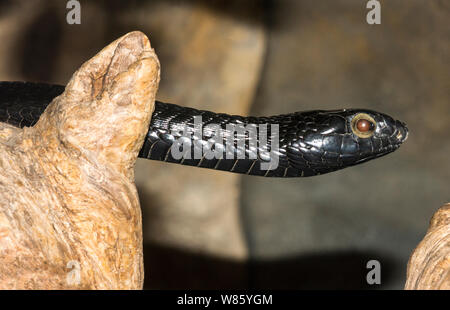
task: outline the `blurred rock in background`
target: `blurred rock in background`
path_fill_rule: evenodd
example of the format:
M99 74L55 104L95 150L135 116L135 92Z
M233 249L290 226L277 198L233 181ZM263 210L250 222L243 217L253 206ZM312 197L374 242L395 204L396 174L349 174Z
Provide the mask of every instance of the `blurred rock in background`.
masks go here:
M312 270L319 272L334 262L335 267L321 278L317 276L311 286L322 287L334 277L350 280L355 279L350 275L355 268L365 268L366 254L371 253L370 258L379 260L383 269L382 288L402 288L406 274L406 265L411 251L424 234L433 211L449 199L450 163L448 157L450 146L449 46L450 30L448 23L450 8L439 1L382 1L381 25L368 25L365 21L365 7L361 1L335 1L277 1L268 33L267 57L252 114L268 115L306 109L338 109L346 107L359 107L381 111L407 122L410 131L409 139L399 151L363 165L315 178L273 181L259 178L242 177L242 210L251 258L260 262L290 258L294 263L288 272L271 280L273 285L285 287L303 286L304 272L303 259L314 256L309 265ZM268 268L256 268L255 274L264 277ZM362 287L366 279L359 276ZM267 280L262 286L271 285Z
M450 8L446 1L409 0L382 1L381 25L367 25L365 2L358 0L308 1L281 0L221 1L82 1L81 25L67 25L65 1L10 1L0 0L0 80L24 80L65 84L75 69L106 45L126 32L139 29L148 35L161 61L162 77L158 99L192 107L235 114L269 115L312 109L333 109L347 107L359 107L382 111L407 122L411 136L402 148L391 155L363 165L320 177L290 180L263 179L142 160L136 165L136 179L144 216L146 288L373 288L366 283L366 262L376 258L382 265L382 284L375 288L403 288L408 257L426 231L429 219L437 207L449 200L450 165L448 160L450 123L449 28Z

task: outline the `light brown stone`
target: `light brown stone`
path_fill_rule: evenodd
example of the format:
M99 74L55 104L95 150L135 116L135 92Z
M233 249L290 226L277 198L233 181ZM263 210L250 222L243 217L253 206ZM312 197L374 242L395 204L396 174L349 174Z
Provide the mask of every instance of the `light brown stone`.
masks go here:
M55 98L34 127L19 129L0 122L0 289L141 289L143 284L143 272L141 212L134 182L134 165L148 128L159 80L159 62L146 36L139 32L132 32L116 40L83 65L73 76L62 95ZM73 276L74 264L79 266L79 284Z
M426 235L417 247L412 254L408 263L407 280L405 285L405 289L428 289L435 290L437 289L450 290L450 203L443 206L435 213L430 222L430 225Z

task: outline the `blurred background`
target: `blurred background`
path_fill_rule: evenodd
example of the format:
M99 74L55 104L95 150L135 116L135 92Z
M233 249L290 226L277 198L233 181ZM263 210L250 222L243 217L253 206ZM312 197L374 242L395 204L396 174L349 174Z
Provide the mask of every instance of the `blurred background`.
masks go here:
M246 115L270 115L313 109L367 108L384 112L407 123L410 131L409 140L395 153L363 165L319 177L286 180L244 176L142 160L137 161L136 180L142 206L144 230L145 289L271 288L310 289L403 289L409 255L425 234L431 215L444 203L450 201L450 137L450 58L450 2L443 0L399 0L381 1L381 25L368 25L366 21L366 0L290 0L81 1L81 25L69 25L66 21L66 0L0 0L0 80L20 80L66 84L75 70L110 42L130 31L139 30L147 34L161 62L161 83L157 98L162 101L219 112ZM381 262L381 285L369 286L366 281L366 263L373 258Z

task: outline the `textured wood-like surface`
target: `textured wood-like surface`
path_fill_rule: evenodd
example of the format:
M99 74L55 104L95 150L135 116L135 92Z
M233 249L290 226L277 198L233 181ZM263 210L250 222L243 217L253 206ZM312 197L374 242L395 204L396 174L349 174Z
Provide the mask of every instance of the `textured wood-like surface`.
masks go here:
M132 32L113 42L91 59L82 65L69 82L64 93L53 101L34 127L21 129L0 123L0 289L141 289L143 284L142 231L140 206L134 182L134 165L149 124L159 80L159 62L146 36L139 32ZM79 264L79 282L72 280L70 272Z
M430 225L426 235L414 251L408 263L407 279L405 289L433 289L431 290L441 289L450 290L450 203L443 206L435 213L430 222Z

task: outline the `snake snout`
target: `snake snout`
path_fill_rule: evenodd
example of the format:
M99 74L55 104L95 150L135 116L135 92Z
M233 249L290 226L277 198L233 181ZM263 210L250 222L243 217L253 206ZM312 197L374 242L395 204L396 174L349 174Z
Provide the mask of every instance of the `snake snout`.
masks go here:
M402 122L403 121L396 120L396 123L395 121L397 131L396 138L399 144L404 142L407 139L408 135L408 129L406 123Z

